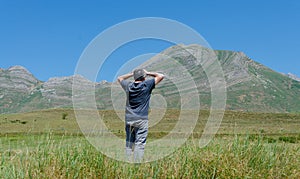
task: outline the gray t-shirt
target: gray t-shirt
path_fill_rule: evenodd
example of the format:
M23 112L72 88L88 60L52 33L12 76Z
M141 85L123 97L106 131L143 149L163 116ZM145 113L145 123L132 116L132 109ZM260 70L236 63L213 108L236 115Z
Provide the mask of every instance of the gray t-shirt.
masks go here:
M152 78L139 83L133 82L132 82L125 80L121 81L121 85L122 87L125 91L127 95L126 107L125 116L125 121L128 123L135 121L142 120L147 120L148 118L148 113L151 94L152 91L155 87L155 80Z

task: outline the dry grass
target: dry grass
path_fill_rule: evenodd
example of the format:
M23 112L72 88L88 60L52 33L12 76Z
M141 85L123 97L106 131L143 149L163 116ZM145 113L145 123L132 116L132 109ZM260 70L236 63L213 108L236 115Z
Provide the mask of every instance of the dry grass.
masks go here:
M259 134L263 133L269 135L277 135L298 134L300 126L300 114L296 114L280 113L276 114L268 113L251 113L227 111L225 114L218 132L219 135L236 134ZM47 110L18 114L4 114L0 115L0 134L4 135L14 133L48 133L49 131L62 134L78 134L80 131L74 113L71 109L54 109L52 110ZM169 109L164 115L163 119L149 129L151 135L161 135L158 133L168 133L175 125L178 121L180 111ZM124 133L124 123L114 111L110 110L103 110L98 112L105 123L112 132L119 133ZM194 130L194 134L201 133L207 121L209 113L208 111L200 111L198 122ZM62 119L63 114L67 114L66 119ZM157 111L151 111L150 115L155 112Z

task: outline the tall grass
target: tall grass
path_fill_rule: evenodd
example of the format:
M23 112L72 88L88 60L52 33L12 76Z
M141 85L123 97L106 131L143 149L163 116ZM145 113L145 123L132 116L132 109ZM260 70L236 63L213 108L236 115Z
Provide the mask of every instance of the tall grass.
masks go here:
M173 154L161 160L149 163L141 164L129 164L111 159L102 154L95 149L82 137L78 136L59 136L50 134L39 136L30 136L1 137L1 144L0 157L1 161L0 178L300 178L300 149L299 144L287 143L283 141L278 141L274 143L269 143L261 137L253 138L248 136L244 137L239 136L231 137L221 137L215 138L206 148L199 148L195 141L190 140Z

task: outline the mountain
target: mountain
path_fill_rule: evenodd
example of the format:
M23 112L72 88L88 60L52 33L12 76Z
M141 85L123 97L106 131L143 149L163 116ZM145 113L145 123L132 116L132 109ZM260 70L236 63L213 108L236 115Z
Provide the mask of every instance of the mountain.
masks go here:
M162 71L168 75L174 73L178 73L178 76L183 75L176 66L169 64L170 58L174 59L187 69L192 75L193 79L197 85L200 96L201 106L207 109L210 105L210 95L209 80L204 69L202 69L203 64L209 63L212 58L217 58L222 68L226 82L227 96L227 102L226 109L231 110L253 111L270 112L285 112L300 111L300 83L297 81L292 79L258 63L251 59L242 52L237 52L222 50L215 50L213 51L197 45L191 45L187 46L183 45L178 45L165 50L160 55L167 57L162 60L162 58L158 59L154 57L141 66L151 70ZM161 90L164 91L164 86L161 86Z
M292 79L297 81L300 82L300 78L295 75L291 73L289 73L285 75Z
M160 71L166 75L166 79L154 90L154 94L161 94L165 99L166 105L170 108L180 108L180 93L184 93L193 90L190 81L194 83L199 93L200 98L201 108L209 110L211 98L211 84L216 86L219 84L218 80L211 80L208 76L214 76L214 73L209 72L213 58L217 59L226 83L227 97L226 109L231 110L269 112L300 112L300 82L275 71L256 62L248 57L242 52L237 52L222 50L212 50L196 45L178 45L169 48L144 63L140 67L145 68L149 71ZM112 102L111 96L118 98L122 90L115 92L121 88L116 82L110 83L104 81L99 83L94 83L79 75L67 77L54 77L45 82L38 80L27 70L23 67L19 66L15 66L8 69L0 69L0 113L13 113L52 108L73 107L72 100L72 85L74 80L80 85L74 87L83 94L91 87L95 88L95 92L96 104L98 109L112 109ZM118 105L123 106L125 102L121 100ZM189 80L185 80L186 77L192 78ZM182 91L177 91L179 86ZM84 103L84 97L80 101Z
M80 90L84 91L84 86L89 85L93 85L95 84L79 75L76 75L68 77L58 77L50 78L48 81L44 82L37 80L28 70L23 67L19 66L15 66L6 70L4 69L0 69L0 113L13 113L31 111L35 110L53 108L72 107L72 88L73 78L80 82L82 86Z
M31 96L33 92L41 83L41 82L34 77L28 70L21 66L15 66L5 70L0 68L0 109L1 113L6 112L16 112L20 110L20 108L21 104L26 103L27 99Z

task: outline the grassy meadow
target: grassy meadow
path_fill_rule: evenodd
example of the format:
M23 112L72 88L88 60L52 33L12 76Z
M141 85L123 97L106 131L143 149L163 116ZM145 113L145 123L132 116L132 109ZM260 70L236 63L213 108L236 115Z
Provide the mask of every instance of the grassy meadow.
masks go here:
M54 109L20 114L0 114L0 178L300 178L300 114L278 114L262 113L226 112L218 133L212 141L204 148L198 147L198 142L209 115L208 111L201 111L198 122L191 136L186 143L172 154L160 160L141 164L130 164L114 160L104 155L93 147L80 132L73 110L67 109ZM167 134L176 124L179 114L179 110L168 110L161 121L149 129L149 141L159 138ZM98 111L109 129L118 136L125 140L124 124L118 117L114 111Z

